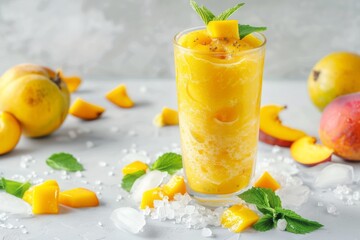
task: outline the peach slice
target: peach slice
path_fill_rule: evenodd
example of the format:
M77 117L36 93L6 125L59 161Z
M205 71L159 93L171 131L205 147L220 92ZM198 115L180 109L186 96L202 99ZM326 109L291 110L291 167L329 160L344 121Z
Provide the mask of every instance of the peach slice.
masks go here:
M328 161L331 161L332 153L333 155L333 150L323 145L317 144L316 145L316 141L315 137L305 136L294 142L291 146L290 150L291 154L295 161L305 165L310 165L310 166L314 165Z
M11 114L6 112L0 112L0 155L5 154L13 150L17 144L21 136L21 126L17 119Z
M100 117L105 110L106 109L102 107L88 102L80 98L77 98L70 108L69 113L74 116L84 120L94 120Z
M284 147L290 147L293 142L306 135L303 131L288 127L284 125L283 126L278 114L287 107L286 106L274 105L268 105L262 107L260 111L260 125L259 140L265 143L272 145L276 145Z
M154 124L159 127L162 127L168 125L177 125L179 124L179 120L178 113L176 110L170 108L164 107L163 106L162 112L156 116L154 120Z
M122 84L121 84L106 94L106 98L111 102L120 107L125 108L130 108L134 106L134 103L130 97L128 96L126 86Z
M268 188L273 189L271 190L275 191L281 187L281 186L266 170L262 175L254 184L255 187Z
M58 72L60 77L66 84L70 93L76 92L78 88L82 81L82 79L78 76L75 75L71 76L65 76L61 70L56 71Z

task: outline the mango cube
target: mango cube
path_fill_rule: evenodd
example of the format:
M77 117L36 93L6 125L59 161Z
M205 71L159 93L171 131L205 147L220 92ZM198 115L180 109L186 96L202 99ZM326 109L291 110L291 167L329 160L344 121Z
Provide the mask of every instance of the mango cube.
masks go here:
M168 125L177 125L179 124L179 120L178 113L176 110L170 108L164 107L162 110L162 112L156 116L154 120L154 124L159 127L165 126Z
M140 209L145 209L146 207L153 208L154 206L154 200L162 200L164 196L164 194L162 188L158 187L156 188L155 188L145 191L143 194L140 206Z
M268 188L273 189L271 190L275 191L281 187L279 183L266 171L265 171L260 178L256 181L254 185L255 187Z
M168 183L163 186L163 191L165 195L169 197L169 200L173 200L176 193L185 194L186 192L186 187L185 182L183 177L181 176L174 175L169 181Z
M148 165L140 161L135 161L123 167L122 170L123 175L129 174L142 170L146 171L148 169Z
M115 104L120 107L125 108L130 108L134 106L134 103L130 97L128 96L126 86L122 84L121 84L106 94L106 98L111 102Z
M99 201L95 193L90 190L83 188L73 188L75 189L68 190L61 192L60 191L59 202L63 205L65 205L74 208L90 207L94 207L99 205Z
M239 34L238 21L236 20L224 20L222 21L210 21L207 26L207 30L209 34L212 38L231 38L240 39Z
M33 193L32 206L32 210L34 214L57 214L59 211L59 204L58 200L59 196L59 187L57 186L45 185L41 184L39 185L34 187Z
M247 207L243 205L235 205L225 210L221 217L221 223L223 227L227 228L233 232L239 233L250 226L251 226L259 220L259 216L253 211Z
M71 106L69 110L69 113L74 116L84 120L93 120L99 118L105 110L106 109L102 107L88 102L80 98L77 98Z
M70 93L71 93L75 92L78 88L82 81L82 79L78 76L65 76L61 70L58 70L59 75L60 77L66 84Z
M30 187L24 194L22 199L27 202L31 205L33 204L33 200L34 188L37 186L52 186L59 187L57 181L55 180L47 180L42 183L38 185Z

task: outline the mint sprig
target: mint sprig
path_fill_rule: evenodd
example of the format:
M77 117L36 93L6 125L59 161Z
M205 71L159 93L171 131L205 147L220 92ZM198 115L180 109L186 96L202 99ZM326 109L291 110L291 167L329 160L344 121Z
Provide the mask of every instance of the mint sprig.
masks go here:
M206 25L211 21L215 21L226 20L234 13L244 5L246 3L240 3L235 6L224 11L217 16L204 6L200 6L194 1L196 0L190 0L190 4L191 6L197 13L201 18L205 24ZM254 32L259 32L264 31L268 28L264 27L258 27L249 25L239 24L238 26L240 39L242 39L248 35Z
M182 168L182 156L178 154L170 152L168 153L166 153L160 156L150 167L151 170L158 170L163 172L167 172L172 175L173 174Z
M32 185L28 182L19 182L3 178L1 178L0 181L0 189L4 189L6 192L19 198L22 198L24 194L31 186Z
M146 173L144 170L140 170L138 171L133 173L127 174L124 176L122 180L121 187L128 192L130 192L131 189L136 180L142 176Z
M257 221L253 226L254 229L260 231L267 231L275 227L279 219L285 219L287 223L286 231L298 234L303 234L311 232L318 229L324 226L318 222L309 220L302 217L291 210L282 208L280 199L271 189L254 187L238 195L241 199L250 204L254 204L260 212L261 212L265 215Z
M68 153L60 152L62 153L56 153L51 155L46 161L47 165L56 170L63 170L71 172L82 171L84 170L83 165L79 163L77 159L72 155Z

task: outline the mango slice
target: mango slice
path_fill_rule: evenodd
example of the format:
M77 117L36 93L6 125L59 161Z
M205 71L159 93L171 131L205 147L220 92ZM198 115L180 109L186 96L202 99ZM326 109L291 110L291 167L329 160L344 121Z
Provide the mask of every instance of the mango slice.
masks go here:
M32 208L32 212L35 214L57 214L59 211L59 200L58 202L59 194L59 188L56 184L51 183L47 184L42 184L38 185L33 188Z
M41 184L30 187L24 194L22 199L27 202L31 205L33 204L33 199L34 189L35 187L40 185L45 186L52 186L59 187L59 186L56 180L47 180L42 183Z
M106 98L111 102L115 104L120 107L125 108L130 108L134 106L134 103L130 97L128 96L126 86L122 84L120 85L119 85L115 88L106 94Z
M146 207L153 208L154 208L154 200L162 200L164 196L164 192L163 192L162 188L158 187L145 191L143 194L143 195L140 206L140 209L145 209Z
M78 87L79 87L82 81L82 79L78 76L75 75L71 76L65 76L61 70L58 70L59 75L61 79L65 82L70 93L77 91Z
M105 110L106 109L102 107L88 102L80 98L77 98L71 106L69 110L69 113L74 116L84 120L94 120L100 117Z
M221 217L221 222L222 226L229 229L230 231L238 233L242 231L251 226L258 221L259 217L256 213L247 207L243 205L235 205L225 210Z
M73 188L75 189L68 190L61 192L60 191L59 202L63 205L65 205L74 208L91 207L95 207L99 205L99 201L96 194L92 191L84 188Z
M166 107L163 107L162 112L156 116L154 120L154 124L159 127L162 127L168 125L177 125L179 124L179 120L178 113L176 110Z
M129 174L142 170L146 171L148 169L148 165L140 161L135 161L123 167L122 170L123 175Z
M239 35L238 22L237 20L224 20L222 21L210 21L207 26L207 30L209 34L212 38L231 38L240 39Z
M273 189L271 190L275 191L281 187L279 183L266 171L265 171L260 178L256 181L254 185L255 187L268 188Z
M174 175L169 181L168 183L163 186L163 191L165 195L169 197L169 200L173 200L175 195L175 194L179 193L184 194L186 193L186 185L183 177L182 176Z

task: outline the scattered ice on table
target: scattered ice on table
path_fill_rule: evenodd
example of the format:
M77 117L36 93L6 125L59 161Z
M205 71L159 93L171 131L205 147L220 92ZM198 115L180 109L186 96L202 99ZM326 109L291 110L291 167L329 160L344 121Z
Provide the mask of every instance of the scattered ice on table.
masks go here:
M117 203L118 202L123 199L122 195L118 195L116 198Z
M135 201L136 202L140 202L142 198L143 193L147 190L160 186L160 185L163 181L163 179L167 176L167 172L161 172L157 170L155 170L147 173L141 177L136 180L131 189L132 196Z
M123 230L136 234L140 232L146 224L145 217L141 212L133 208L127 207L123 207L114 210L111 215L110 218L113 222L116 227Z
M335 215L339 215L339 211L338 211L336 206L333 204L329 204L326 209L329 214L337 216Z
M279 219L277 222L276 228L281 231L285 231L285 230L287 226L287 221L284 219Z
M108 166L108 163L103 161L99 161L101 162L98 162L98 164L100 167L104 167Z
M122 153L127 154L128 153L128 149L122 149Z
M281 148L278 146L274 146L271 151L272 153L277 154L275 153L280 153L281 152Z
M95 183L95 185L102 185L102 181L98 180L96 180Z
M358 191L354 191L352 197L355 201L359 201L360 199L360 192Z
M138 134L133 130L129 130L127 134L129 135L127 136L135 136Z
M116 174L112 171L109 171L108 174L108 176L114 176Z
M75 139L77 137L77 133L75 131L71 130L68 132L68 134L71 139Z
M147 87L145 86L141 86L139 90L141 93L146 93L147 91Z
M76 132L79 134L88 133L92 132L91 131L91 129L87 128L78 128Z
M49 175L49 172L48 171L44 171L43 173L45 176Z
M212 233L211 229L207 228L203 228L201 231L201 232L202 237L209 238L207 237L212 237Z
M318 188L324 188L333 187L340 184L350 184L353 182L354 178L354 171L353 167L348 165L336 163L329 165L322 170L317 177L315 181L314 186Z
M134 152L136 153L130 153L126 155L122 158L122 161L126 163L130 163L136 161L141 161L146 163L150 163L150 158L144 154L142 153L138 153Z
M83 175L81 171L77 171L75 174L76 177L81 178L83 177Z
M292 186L281 188L275 192L279 195L281 199L284 206L293 206L298 207L307 202L308 198L309 198L310 190L307 186L303 185L300 185L296 186Z
M10 194L4 192L0 192L0 211L10 213L22 215L31 215L31 206L26 202L21 199L14 196Z
M98 226L103 227L103 223L99 221L98 224Z
M95 146L94 142L90 141L86 141L86 147L89 148L89 149L94 147Z
M111 126L113 127L110 127L110 132L116 133L119 132L120 128L119 130L119 127L115 126Z
M322 202L318 202L317 205L319 207L323 207L324 205L324 203Z

